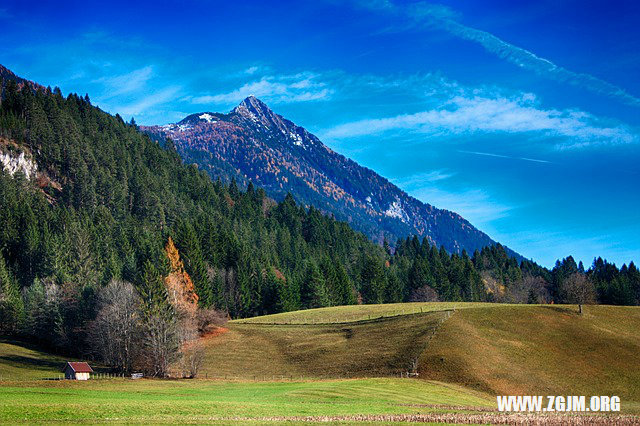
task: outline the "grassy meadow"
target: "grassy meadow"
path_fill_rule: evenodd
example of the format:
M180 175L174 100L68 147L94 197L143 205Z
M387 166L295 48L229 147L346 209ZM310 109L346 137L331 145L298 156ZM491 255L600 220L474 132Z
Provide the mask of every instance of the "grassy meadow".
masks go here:
M225 332L206 342L207 360L203 371L209 375L245 378L277 376L314 378L347 377L391 377L406 369L417 355L420 378L461 385L467 388L491 394L594 395L618 395L623 399L623 408L640 413L640 370L633 367L640 364L640 308L588 305L580 316L575 305L516 305L460 303L419 303L326 308L273 315L228 323ZM352 321L355 315L364 319L360 322ZM269 359L269 364L259 363L260 359Z
M187 423L247 421L264 422L299 420L332 421L420 421L492 423L505 420L505 414L494 413L496 394L585 395L619 395L624 413L640 413L640 346L640 309L632 307L588 306L580 316L575 306L541 305L497 305L462 303L430 303L336 307L229 322L224 327L203 338L205 357L199 380L108 379L85 382L37 380L57 376L66 359L14 342L0 340L0 423L60 421L151 423ZM418 360L419 378L399 378L399 372L408 370L412 360ZM640 418L624 418L619 421L634 422ZM523 420L514 416L513 423Z
M49 382L3 383L0 405L0 422L23 421L32 422L45 421L99 421L154 422L197 422L221 420L233 418L256 418L285 417L408 414L451 411L453 406L466 406L471 413L476 408L491 408L492 400L489 396L459 387L426 381L403 379L365 379L293 382L262 382L195 380L134 380L113 379L84 382Z

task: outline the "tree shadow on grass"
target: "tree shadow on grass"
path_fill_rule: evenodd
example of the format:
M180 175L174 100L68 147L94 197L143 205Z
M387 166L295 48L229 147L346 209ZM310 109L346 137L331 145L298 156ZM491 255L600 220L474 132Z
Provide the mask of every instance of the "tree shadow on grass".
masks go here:
M22 368L41 369L52 369L58 371L58 370L62 371L64 364L63 362L50 360L40 359L26 356L14 355L5 355L0 357L0 363L4 363L10 365L14 367Z

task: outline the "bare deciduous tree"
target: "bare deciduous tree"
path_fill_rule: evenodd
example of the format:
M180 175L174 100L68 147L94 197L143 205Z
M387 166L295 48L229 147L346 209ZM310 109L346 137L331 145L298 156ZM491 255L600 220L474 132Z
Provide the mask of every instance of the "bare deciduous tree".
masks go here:
M527 274L522 277L522 279L512 283L509 287L505 288L504 297L502 301L514 303L546 303L549 301L550 297L546 288L544 278Z
M143 316L143 333L145 369L152 375L156 377L167 377L171 364L179 359L180 355L180 334L179 325L173 307L169 305L158 305L145 310Z
M228 314L222 311L210 308L208 309L202 308L197 311L197 321L198 331L200 334L204 334L212 330L225 324L229 319Z
M114 367L123 372L131 371L138 352L141 334L139 319L140 298L132 284L124 281L113 280L99 292L99 311L96 318L90 326L90 339L102 360L107 364Z
M425 285L412 291L410 298L410 302L435 302L439 300L437 292L433 288L429 286Z
M585 274L579 273L574 273L566 279L563 285L563 289L565 294L565 299L567 303L578 304L579 312L582 315L582 304L591 304L595 302L596 298L596 294L594 284L589 280Z
M200 341L196 340L184 345L182 352L183 356L182 360L183 370L183 375L189 378L196 378L203 364L205 356L205 349L203 343Z

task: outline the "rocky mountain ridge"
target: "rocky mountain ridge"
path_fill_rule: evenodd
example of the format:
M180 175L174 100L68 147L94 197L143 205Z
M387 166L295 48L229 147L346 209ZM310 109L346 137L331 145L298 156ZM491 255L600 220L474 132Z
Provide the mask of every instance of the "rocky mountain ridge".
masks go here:
M178 123L161 126L141 126L141 130L162 144L169 137L185 161L195 163L214 177L226 180L235 179L242 186L250 181L266 190L270 196L280 199L290 192L298 201L334 215L379 242L386 240L393 244L398 238L416 234L452 252L473 251L495 243L490 237L476 228L458 214L421 202L403 191L385 178L332 150L304 128L277 114L256 97L250 96L228 113L205 112L189 115ZM509 253L521 258L516 252Z

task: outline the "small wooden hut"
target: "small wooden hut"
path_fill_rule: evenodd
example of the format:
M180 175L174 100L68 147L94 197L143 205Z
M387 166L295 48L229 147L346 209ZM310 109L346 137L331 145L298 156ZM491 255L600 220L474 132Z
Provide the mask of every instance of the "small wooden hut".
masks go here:
M90 373L94 372L87 362L67 362L64 369L65 379L74 380L88 380L90 377Z

